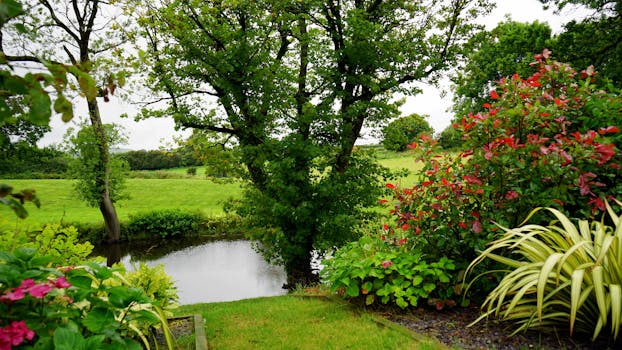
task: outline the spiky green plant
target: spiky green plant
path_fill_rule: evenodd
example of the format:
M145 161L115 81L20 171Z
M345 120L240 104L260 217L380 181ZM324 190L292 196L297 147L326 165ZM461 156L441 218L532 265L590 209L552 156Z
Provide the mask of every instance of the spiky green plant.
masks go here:
M509 268L499 285L488 295L482 307L486 311L474 323L492 315L498 318L515 322L517 328L513 334L531 328L543 328L561 326L569 326L570 333L591 333L594 341L604 329L608 328L613 340L617 340L622 322L622 219L607 203L607 211L615 227L605 225L604 218L600 221L579 220L576 227L568 217L556 210L547 208L557 218L547 227L531 224L512 229L503 228L506 234L500 239L495 241L470 264L469 270L486 258L499 262ZM531 211L530 217L541 208Z

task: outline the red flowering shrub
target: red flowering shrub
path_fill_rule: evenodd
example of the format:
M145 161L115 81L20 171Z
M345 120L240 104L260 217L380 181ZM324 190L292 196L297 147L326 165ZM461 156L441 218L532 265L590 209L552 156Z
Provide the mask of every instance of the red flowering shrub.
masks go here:
M550 60L550 52L546 51L535 57L539 70L529 78L522 79L516 75L500 81L496 89L490 92L491 102L485 104L486 112L466 116L454 126L462 131L465 138L465 150L456 155L440 154L435 152L433 141L425 140L419 145L413 144L410 148L419 148L422 152L419 160L424 163L420 181L410 188L391 187L396 205L391 211L396 221L389 231L399 231L425 253L435 258L446 257L453 259L460 270L477 256L476 250L481 249L497 235L495 222L508 227L516 227L534 207L555 207L573 216L595 216L604 210L604 199L611 196L619 196L622 190L619 149L620 145L619 126L622 115L622 100L616 91L606 92L593 85L594 70L589 68L578 73L568 65Z

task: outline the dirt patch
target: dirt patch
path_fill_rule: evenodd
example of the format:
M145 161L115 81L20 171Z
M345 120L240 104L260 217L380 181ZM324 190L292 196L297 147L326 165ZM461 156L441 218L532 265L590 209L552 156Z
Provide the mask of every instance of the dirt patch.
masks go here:
M438 311L432 308L418 308L407 313L385 313L384 316L389 320L402 325L417 332L437 339L450 347L454 346L463 349L485 349L512 350L539 349L543 350L554 349L598 350L613 349L622 349L622 344L610 344L606 339L591 343L590 336L582 335L570 338L566 330L560 330L556 332L547 332L529 331L510 337L512 331L511 324L489 320L484 320L469 328L470 323L479 317L480 313L479 309L475 307L462 308L457 307L447 310Z

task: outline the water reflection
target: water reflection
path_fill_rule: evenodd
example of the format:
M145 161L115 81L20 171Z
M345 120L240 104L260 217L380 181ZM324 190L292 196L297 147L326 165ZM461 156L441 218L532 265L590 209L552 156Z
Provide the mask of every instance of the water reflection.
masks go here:
M263 296L272 296L285 294L286 290L281 288L286 280L286 275L282 267L273 266L265 262L261 255L253 250L249 241L244 240L222 241L203 242L199 245L176 249L163 254L159 246L152 244L139 247L126 245L127 253L122 255L121 260L129 270L134 263L143 262L151 266L163 264L166 272L171 275L177 286L181 304L204 302L230 301ZM116 247L112 249L118 256L120 248ZM155 257L148 253L154 253Z

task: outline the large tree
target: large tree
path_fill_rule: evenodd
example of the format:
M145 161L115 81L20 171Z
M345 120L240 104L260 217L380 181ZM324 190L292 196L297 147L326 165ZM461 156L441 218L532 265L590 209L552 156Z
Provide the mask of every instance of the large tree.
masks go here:
M308 1L256 0L227 1L166 0L150 4L143 20L150 56L151 72L149 85L164 95L158 100L167 104L151 114L174 116L179 125L234 135L252 184L239 210L264 229L255 234L267 256L276 258L285 265L289 284L308 281L312 276L310 263L312 251L333 248L352 238L355 227L365 215L364 208L373 204L381 190L378 179L381 172L374 164L352 150L364 125L373 125L397 116L399 103L393 98L395 93L412 94L418 92L411 82L435 81L444 69L455 64L462 54L463 44L474 30L473 17L487 11L485 1L454 0L448 1L337 1Z
M51 62L61 67L72 67L68 70L75 78L66 85L74 88L86 102L89 119L95 133L98 147L96 181L100 190L98 205L104 219L107 237L111 241L119 240L120 226L114 205L110 197L110 156L97 98L99 96L107 99L109 94L113 94L116 87L114 75L104 67L110 67L111 60L102 61L103 54L111 55L120 53L119 48L124 41L120 31L113 24L118 25L114 7L106 2L94 0L73 0L59 1L37 0L23 1L23 5L27 10L24 16L3 28L2 46L7 62L29 62L25 68L34 69ZM64 98L55 102L54 107L56 111L68 116L67 105L72 104ZM101 83L98 91L92 77Z

